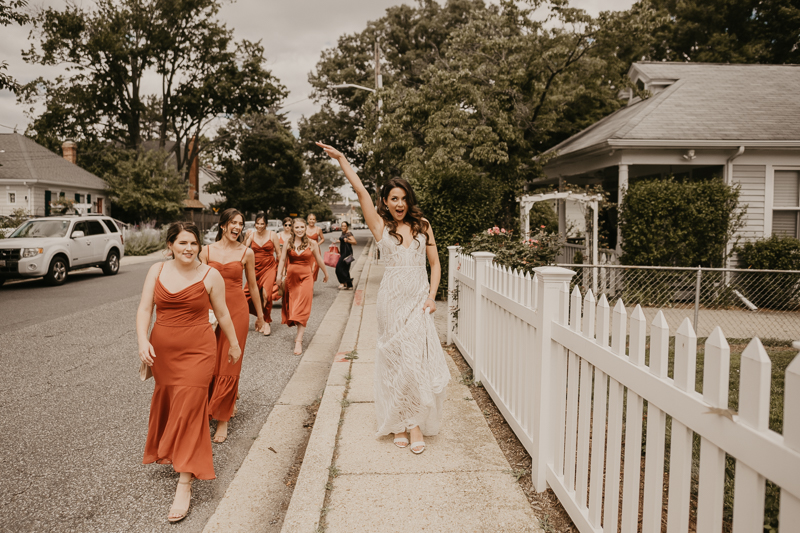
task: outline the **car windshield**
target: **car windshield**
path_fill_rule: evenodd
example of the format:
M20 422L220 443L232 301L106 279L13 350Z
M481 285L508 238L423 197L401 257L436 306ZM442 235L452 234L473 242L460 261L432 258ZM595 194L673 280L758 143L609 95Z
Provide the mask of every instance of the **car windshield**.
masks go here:
M11 234L9 238L41 238L62 237L66 236L70 221L66 220L36 220L26 222Z

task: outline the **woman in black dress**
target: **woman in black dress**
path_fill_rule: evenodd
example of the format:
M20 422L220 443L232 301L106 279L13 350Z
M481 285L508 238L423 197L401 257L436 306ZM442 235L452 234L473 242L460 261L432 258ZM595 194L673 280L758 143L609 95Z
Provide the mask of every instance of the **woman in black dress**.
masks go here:
M353 260L353 250L352 246L356 244L356 239L350 231L349 224L344 220L341 225L341 235L339 239L340 257L335 269L336 275L340 283L339 289L353 289L353 281L350 275L350 267Z

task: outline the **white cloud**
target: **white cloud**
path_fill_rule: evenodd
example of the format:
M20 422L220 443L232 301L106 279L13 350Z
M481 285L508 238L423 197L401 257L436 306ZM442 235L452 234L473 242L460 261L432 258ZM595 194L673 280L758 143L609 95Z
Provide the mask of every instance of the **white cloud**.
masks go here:
M363 30L368 21L380 18L388 7L402 3L414 5L415 1L381 0L341 0L334 2L323 0L240 0L223 6L219 18L234 30L236 39L262 41L271 71L290 90L285 111L294 125L302 115L312 115L319 107L307 98L312 90L307 80L309 72L313 70L324 48L334 46L341 35ZM27 36L30 28L0 27L0 57L8 61L10 73L23 83L40 76L51 78L64 70L60 67L44 67L26 64L22 59L20 50L30 46ZM24 131L28 123L22 109L8 91L0 91L0 126L0 131L8 131L8 126ZM629 8L633 0L573 0L573 6L585 9L595 16L601 10ZM45 4L60 8L66 5L65 0L48 0ZM158 80L146 79L145 88L154 88ZM32 5L42 5L33 0Z

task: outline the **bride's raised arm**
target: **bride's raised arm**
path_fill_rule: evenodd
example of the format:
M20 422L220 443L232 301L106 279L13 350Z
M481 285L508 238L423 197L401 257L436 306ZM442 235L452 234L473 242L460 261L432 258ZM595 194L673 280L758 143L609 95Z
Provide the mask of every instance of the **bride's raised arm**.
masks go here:
M319 142L315 143L322 148L328 156L335 160L339 163L347 178L356 193L363 212L365 220L377 242L381 239L384 228L384 221L378 213L369 194L360 179L343 154L333 147Z

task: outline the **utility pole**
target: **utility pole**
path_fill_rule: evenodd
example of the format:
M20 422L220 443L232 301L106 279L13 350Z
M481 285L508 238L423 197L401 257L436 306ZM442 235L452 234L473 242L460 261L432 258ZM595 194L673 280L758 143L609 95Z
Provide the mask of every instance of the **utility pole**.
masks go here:
M380 57L381 57L379 45L376 40L374 47L375 77L375 89L379 90L383 87L382 80L382 76L380 73ZM382 102L379 98L378 105L378 111L380 112L382 106Z
M375 88L378 89L382 88L382 76L380 72L380 50L378 42L376 40L374 47L375 74Z

